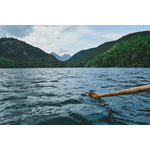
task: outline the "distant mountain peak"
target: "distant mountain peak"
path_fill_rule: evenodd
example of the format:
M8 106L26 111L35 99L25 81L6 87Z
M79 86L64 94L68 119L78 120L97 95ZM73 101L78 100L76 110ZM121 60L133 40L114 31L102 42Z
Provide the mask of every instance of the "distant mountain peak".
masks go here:
M72 57L68 54L65 54L60 57L63 58L65 61L71 58Z
M53 52L52 51L51 55L55 56L57 59L63 61L61 57L57 54Z
M65 54L61 56L60 56L57 54L53 52L52 51L51 55L55 56L58 60L65 61L69 59L70 58L72 57L68 54Z

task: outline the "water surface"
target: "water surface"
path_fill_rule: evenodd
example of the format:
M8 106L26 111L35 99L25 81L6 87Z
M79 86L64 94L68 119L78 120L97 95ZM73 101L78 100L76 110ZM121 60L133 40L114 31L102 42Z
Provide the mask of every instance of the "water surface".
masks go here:
M118 96L101 98L100 102L91 98L82 96L82 93L87 92L105 93L140 86L150 84L150 68L33 68L28 69L0 69L0 124L9 125L19 124L34 125L93 125L91 124L100 125L105 125L109 124L114 125L127 124L131 125L144 124L150 124L150 91Z

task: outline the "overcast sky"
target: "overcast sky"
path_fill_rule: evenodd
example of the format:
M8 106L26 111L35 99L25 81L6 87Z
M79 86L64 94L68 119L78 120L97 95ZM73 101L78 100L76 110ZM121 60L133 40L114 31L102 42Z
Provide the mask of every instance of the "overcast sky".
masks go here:
M47 26L41 25L0 25L0 37L14 37L41 49L48 53L54 52L60 55L67 54L68 54L72 55L81 50L90 48L95 47L105 42L115 40L127 34L134 32L149 30L150 30L150 26L148 25L86 25L45 25Z

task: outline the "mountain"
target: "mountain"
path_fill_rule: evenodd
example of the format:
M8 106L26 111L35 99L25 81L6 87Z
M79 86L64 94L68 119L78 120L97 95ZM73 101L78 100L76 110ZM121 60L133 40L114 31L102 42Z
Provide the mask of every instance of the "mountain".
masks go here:
M98 47L80 51L71 57L67 62L69 67L150 67L150 31L144 31L142 32L132 33L125 36L115 41L106 42L99 46Z
M61 58L62 57L57 54L53 52L52 51L51 55L55 56L58 60L63 61L63 59Z
M61 61L65 61L69 59L70 58L72 57L68 54L65 54L61 56L60 56L57 54L53 52L50 54L54 56L59 60Z
M22 41L12 38L0 38L0 68L4 68L2 67L9 68L7 67L13 68L11 67L19 68L26 67L24 68L33 67L65 67L66 65L65 63L60 61L56 59L53 55L45 53L44 51L38 48L28 44Z
M44 51L38 48L28 44L22 41L12 38L0 38L0 68L21 68L26 67L24 68L33 67L150 67L150 31L144 31L142 32L132 33L122 37L119 39L115 41L106 42L98 46L99 47L92 48L85 50L80 51L72 56L70 59L64 62L60 61L54 56L50 54L45 53Z
M150 67L150 31L142 31L144 32L139 32L130 34L123 37L116 41L116 44L112 46L109 50L93 58L85 64L85 67Z
M68 54L65 54L60 57L65 61L71 58L72 57Z
M111 48L115 43L114 41L110 42L107 42L97 47L88 49L89 50L84 50L80 51L75 54L67 61L66 61L69 65L70 66L84 67L85 64L93 58L98 55L103 53Z

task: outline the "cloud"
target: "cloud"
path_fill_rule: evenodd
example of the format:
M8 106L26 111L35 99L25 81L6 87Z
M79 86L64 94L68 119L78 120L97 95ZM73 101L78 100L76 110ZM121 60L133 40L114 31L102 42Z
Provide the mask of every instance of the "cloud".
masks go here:
M0 25L0 36L3 37L22 37L26 36L30 34L31 31L32 33L32 26L30 25Z
M59 50L60 53L64 53L68 52L69 49L66 47L63 48Z
M28 25L1 25L0 28L0 36L3 37L14 37L26 42L36 47L38 47L48 53L54 52L60 55L67 53L71 55L75 54L76 52L81 50L83 49L87 49L98 46L99 45L109 40L115 40L119 38L124 35L126 34L118 32L118 30L114 30L115 28L111 26L95 26L75 25L32 25L34 26Z
M83 37L88 34L90 34L94 31L89 28L88 28L85 26L62 25L56 26L52 25L48 26L33 26L32 31L30 34L20 39L35 46L40 48L48 53L54 52L60 55L61 55L70 51L69 47L70 48L72 44L78 44L78 43L81 39Z
M108 34L104 34L101 36L107 39L116 40L120 38L124 35L126 34L123 33L106 33Z
M93 37L94 36L98 38L103 37L101 38L105 38L111 40L116 40L120 38L126 34L124 33L113 33L113 31L109 32L110 33L106 32L97 32L93 33Z

